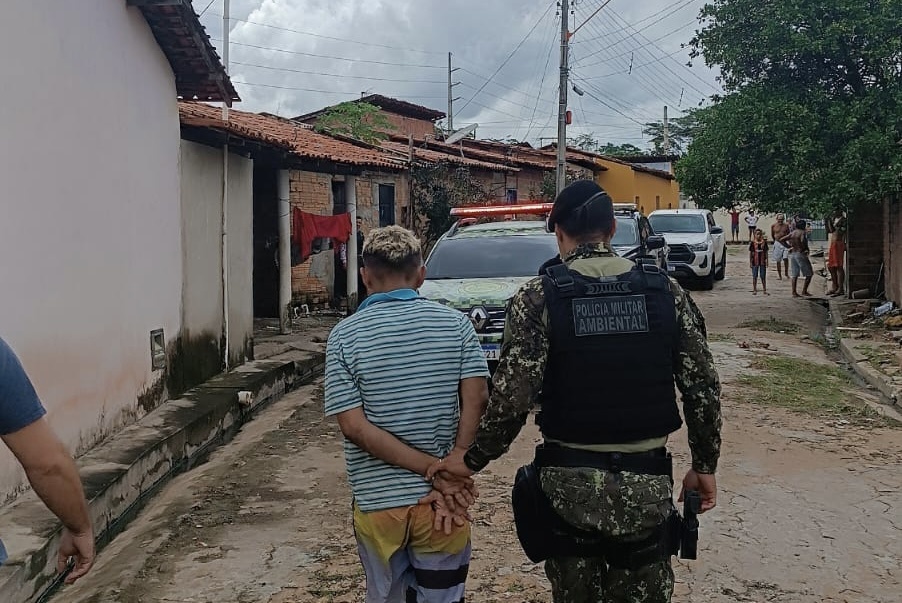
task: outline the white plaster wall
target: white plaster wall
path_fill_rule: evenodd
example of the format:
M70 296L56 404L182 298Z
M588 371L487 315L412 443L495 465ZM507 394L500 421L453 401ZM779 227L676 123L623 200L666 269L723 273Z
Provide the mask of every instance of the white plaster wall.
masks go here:
M73 450L89 444L134 416L137 396L160 377L151 370L149 332L164 327L167 341L178 334L182 277L178 171L179 125L173 72L140 13L121 0L12 0L4 2L0 30L0 68L4 91L0 109L0 333L19 354L49 412L53 427ZM0 447L0 498L22 481L18 468L4 447Z
M181 149L181 200L183 220L184 261L183 318L184 335L191 338L213 333L218 342L222 329L221 211L223 166L222 149L182 140ZM243 361L244 346L253 335L253 161L234 154L229 154L228 222L230 335L229 340L230 359Z

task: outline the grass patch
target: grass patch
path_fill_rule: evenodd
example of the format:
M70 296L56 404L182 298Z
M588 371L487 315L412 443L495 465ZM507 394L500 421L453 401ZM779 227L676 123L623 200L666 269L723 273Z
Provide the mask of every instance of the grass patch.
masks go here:
M752 330L794 334L800 331L799 325L770 316L765 319L755 319L745 321L737 325L737 328L747 328Z
M812 415L846 419L854 423L865 423L873 425L875 420L883 421L877 412L865 404L851 400L847 389L855 387L848 374L835 366L818 364L794 357L775 355L758 355L752 360L751 367L764 374L741 375L738 380L743 387L736 393L741 401L776 406Z
M727 333L709 332L707 338L709 342L730 342L735 341L734 335Z

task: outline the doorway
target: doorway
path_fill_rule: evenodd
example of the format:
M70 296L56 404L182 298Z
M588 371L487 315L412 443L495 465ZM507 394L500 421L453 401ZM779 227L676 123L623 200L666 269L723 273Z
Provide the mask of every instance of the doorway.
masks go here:
M279 276L278 255L279 251L277 170L255 166L253 176L253 309L255 318L279 318Z
M379 226L382 227L395 224L395 186L392 184L378 184L378 191L379 219Z
M335 258L335 263L333 287L333 298L338 301L347 296L347 270L340 260L340 256L336 253ZM338 215L347 213L346 190L344 181L332 181L332 215Z

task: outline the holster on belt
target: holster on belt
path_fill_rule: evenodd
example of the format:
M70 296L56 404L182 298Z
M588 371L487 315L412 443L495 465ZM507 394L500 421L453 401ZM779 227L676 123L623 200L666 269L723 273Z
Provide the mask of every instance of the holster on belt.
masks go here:
M598 453L545 445L537 447L535 461L518 469L512 492L512 503L517 535L528 558L535 563L554 557L603 557L610 566L626 569L635 569L668 558L678 551L681 529L680 517L675 508L669 518L655 529L652 535L640 541L626 543L603 537L599 533L576 528L561 518L542 489L538 469L543 466L574 467L592 467L612 471L627 471L657 475L671 475L671 457L662 449L641 454Z

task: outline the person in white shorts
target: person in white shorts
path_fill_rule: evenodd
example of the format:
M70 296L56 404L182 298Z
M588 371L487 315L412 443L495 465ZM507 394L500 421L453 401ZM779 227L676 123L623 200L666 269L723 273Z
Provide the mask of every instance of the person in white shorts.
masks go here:
M775 262L778 275L778 279L782 280L782 274L785 273L789 277L789 248L780 241L792 232L790 226L785 223L785 214L777 214L776 219L776 223L771 226L771 232L773 244L771 259Z

